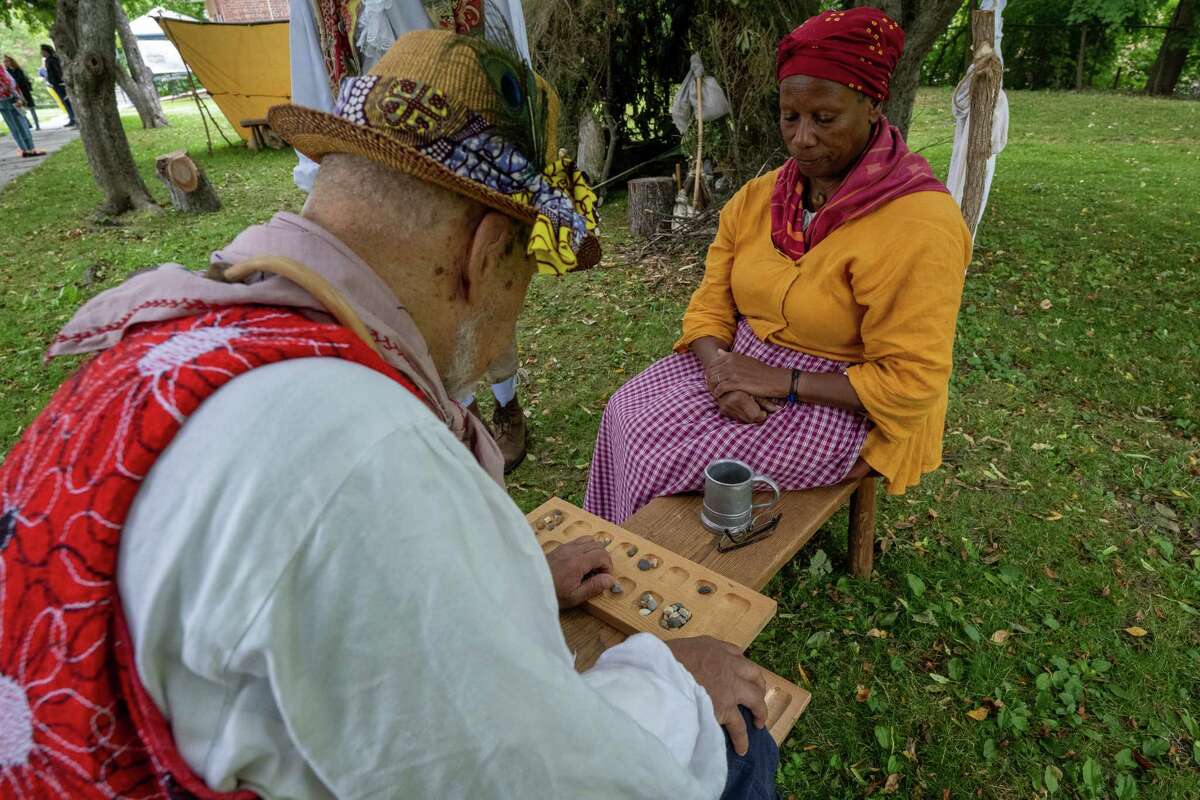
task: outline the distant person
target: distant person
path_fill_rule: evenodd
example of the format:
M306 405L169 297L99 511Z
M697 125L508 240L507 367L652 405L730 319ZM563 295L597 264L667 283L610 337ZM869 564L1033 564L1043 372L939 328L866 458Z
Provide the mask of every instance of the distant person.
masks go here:
M69 99L66 86L64 81L61 63L53 47L47 43L40 46L43 57L43 64L45 71L44 78L51 88L57 95L67 112L69 121L64 127L71 128L77 125L76 117Z
M17 84L6 69L0 67L0 114L4 119L22 157L44 156L46 152L35 149L29 123L20 109L24 102Z
M40 124L36 111L36 106L30 79L15 60L9 55L4 55L3 60L3 65L16 83L23 99L25 107L32 117L34 129L40 131Z

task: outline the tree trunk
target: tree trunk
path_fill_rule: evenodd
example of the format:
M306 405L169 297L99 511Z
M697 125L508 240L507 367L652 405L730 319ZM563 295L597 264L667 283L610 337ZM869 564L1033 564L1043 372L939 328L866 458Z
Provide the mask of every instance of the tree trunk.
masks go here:
M633 236L650 236L661 231L669 230L672 219L675 195L675 180L670 177L652 177L632 180L628 183L629 229Z
M144 128L156 128L168 126L153 80L152 72L146 65L142 57L128 19L120 4L120 0L113 0L116 26L128 68L128 81L122 80L124 71L119 69L117 79L122 89L135 105Z
M885 111L890 122L898 127L903 135L907 136L920 77L922 62L939 37L946 29L965 0L855 0L854 6L872 6L880 8L900 24L906 35L905 48L891 79L891 95L885 106Z
M1087 34L1088 29L1086 24L1080 25L1080 37L1077 57L1075 90L1078 92L1083 90L1084 86Z
M115 215L131 210L156 207L136 168L120 118L116 101L115 15L113 4L108 2L81 2L77 0L57 0L56 16L52 31L52 38L63 62L65 79L77 117L81 138L93 177L105 197L100 213Z
M599 178L594 178L596 183L602 183L607 180L611 173L619 147L620 139L617 124L606 105L604 109L604 125L608 133L607 150ZM605 189L602 196L607 194Z
M150 107L141 87L133 79L128 71L118 62L116 66L115 81L123 93L130 99L139 115L143 128L163 127L155 124L155 114L154 109Z
M1197 0L1180 0L1171 23L1171 28L1165 34L1146 86L1146 92L1153 95L1173 95L1180 76L1186 64L1196 25Z
M578 146L575 160L577 165L594 180L598 181L604 179L603 173L605 161L604 131L591 108L583 110L578 125Z
M974 236L982 214L982 206L986 188L988 163L991 157L995 108L1000 93L1003 67L994 50L995 36L994 11L974 11L972 15L974 70L970 91L970 119L967 144L965 173L961 209L966 224Z

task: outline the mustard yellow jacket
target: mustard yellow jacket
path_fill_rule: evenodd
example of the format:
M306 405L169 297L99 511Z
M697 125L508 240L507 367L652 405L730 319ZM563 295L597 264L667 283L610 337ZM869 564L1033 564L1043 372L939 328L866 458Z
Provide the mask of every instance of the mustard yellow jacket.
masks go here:
M854 363L846 373L874 425L864 445L862 457L888 480L888 492L899 495L940 464L956 320L972 245L971 237L950 194L922 191L893 200L874 212L839 227L796 262L778 252L771 242L770 200L778 170L746 183L722 210L718 233L708 252L705 276L689 304L676 350L682 352L695 340L709 335L732 343L738 316L744 316L760 339L824 358Z

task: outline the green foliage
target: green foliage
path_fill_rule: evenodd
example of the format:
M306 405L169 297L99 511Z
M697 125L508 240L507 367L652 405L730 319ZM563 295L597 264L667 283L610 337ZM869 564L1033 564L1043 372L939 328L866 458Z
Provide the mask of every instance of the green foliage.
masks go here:
M1011 0L1004 11L1003 53L1005 61L1005 86L1010 89L1075 88L1081 29L1087 27L1084 68L1085 86L1142 90L1164 35L1162 28L1148 27L1168 25L1177 0ZM962 77L968 62L971 40L968 9L964 6L932 49L922 68L922 82L933 85L954 84ZM1186 86L1200 79L1200 59L1193 59L1181 83Z
M32 24L24 19L15 17L6 24L0 26L0 55L9 55L13 57L29 78L38 108L53 106L53 102L43 80L39 77L38 72L42 65L42 60L39 47L41 43L50 41L48 33L38 24Z
M1066 20L1070 23L1097 23L1112 26L1138 22L1147 18L1167 5L1173 0L1072 0L1070 10Z

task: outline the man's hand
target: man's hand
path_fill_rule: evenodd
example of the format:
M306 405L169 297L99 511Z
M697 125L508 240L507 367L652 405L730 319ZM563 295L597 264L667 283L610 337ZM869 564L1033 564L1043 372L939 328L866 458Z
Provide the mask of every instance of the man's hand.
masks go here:
M787 397L790 393L791 369L772 367L756 359L742 354L719 349L706 365L705 372L706 383L713 396L719 400L726 394L737 391L744 392L755 397L770 398Z
M722 415L744 423L758 424L765 421L769 413L776 409L769 405L769 401L761 401L745 392L739 391L734 391L719 397L717 401L719 409Z
M611 575L612 567L611 557L600 542L590 536L584 536L559 546L546 555L560 609L573 608L609 589L615 582L615 578Z
M706 636L671 640L666 643L676 658L708 693L713 705L717 721L726 728L734 750L743 757L749 749L749 739L744 720L738 707L743 705L751 712L756 726L762 728L767 722L766 683L761 669L744 657L734 645Z

